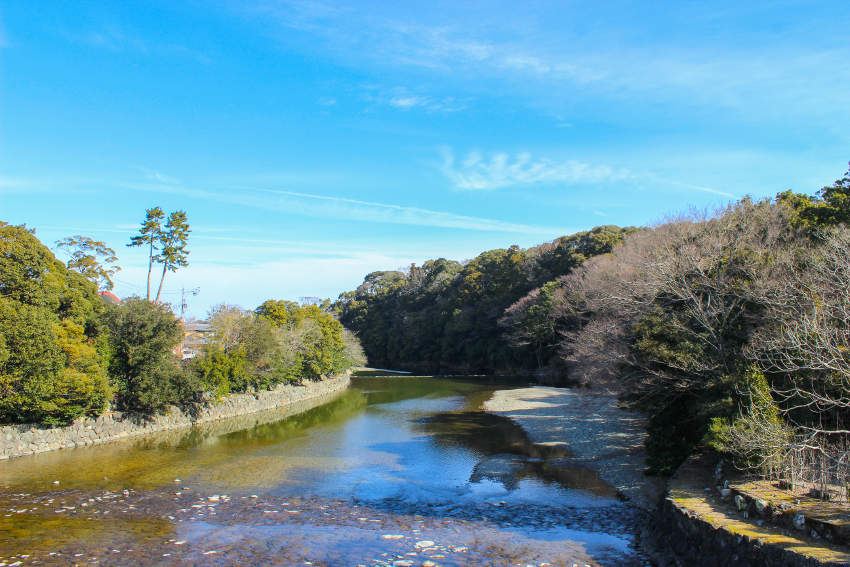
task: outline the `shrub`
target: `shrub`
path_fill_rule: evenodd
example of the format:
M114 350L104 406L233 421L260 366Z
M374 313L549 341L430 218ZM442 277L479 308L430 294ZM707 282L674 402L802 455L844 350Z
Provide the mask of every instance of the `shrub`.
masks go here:
M709 430L704 441L706 445L729 456L734 464L740 469L772 475L781 468L783 459L793 440L793 429L782 419L780 408L771 395L771 389L768 381L764 374L752 366L737 383L736 392L739 405L737 415L730 418L716 417L711 420Z
M107 318L112 354L109 371L116 384L118 405L120 409L148 415L161 412L169 405L185 405L197 400L199 387L193 375L180 367L173 352L183 335L181 324L166 306L131 297L121 305L110 307Z
M334 317L317 306L301 306L289 301L267 300L252 313L233 306L222 305L213 309L210 315L213 337L206 349L192 364L192 369L205 391L218 398L228 392L269 389L281 383L296 382L306 379L317 379L340 372L354 365L366 362L356 337L346 331Z
M195 373L204 391L208 393L215 399L219 399L231 392L246 392L252 383L247 371L247 360L242 350L227 352L219 346L211 346L192 361L191 371Z
M346 346L343 337L343 328L340 322L329 314L324 312L318 306L307 306L302 309L303 325L313 326L312 332L306 333L306 337L303 364L306 377L313 379L318 379L344 370L349 365L346 355Z

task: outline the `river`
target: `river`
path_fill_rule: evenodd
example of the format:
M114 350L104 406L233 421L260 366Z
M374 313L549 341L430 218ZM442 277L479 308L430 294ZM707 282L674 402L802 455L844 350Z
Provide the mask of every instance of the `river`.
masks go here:
M0 566L13 564L388 565L643 565L647 561L635 548L640 516L591 471L578 467L551 467L548 460L569 455L533 445L513 422L480 411L481 404L494 390L511 386L479 380L408 377L355 377L349 390L319 406L295 415L278 414L246 416L197 428L87 448L46 453L0 463Z

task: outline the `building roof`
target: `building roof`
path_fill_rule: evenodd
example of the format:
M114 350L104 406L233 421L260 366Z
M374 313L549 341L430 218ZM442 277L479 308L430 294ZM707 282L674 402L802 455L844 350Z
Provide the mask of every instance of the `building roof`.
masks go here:
M121 304L122 300L116 295L110 291L100 291L99 294L100 296L105 302L113 304Z
M203 321L187 321L183 324L186 331L205 332L211 332L212 328L209 322Z

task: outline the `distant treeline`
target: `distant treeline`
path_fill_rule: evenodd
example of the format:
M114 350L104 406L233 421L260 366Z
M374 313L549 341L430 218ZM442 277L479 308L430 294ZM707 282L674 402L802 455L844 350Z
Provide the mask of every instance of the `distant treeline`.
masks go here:
M571 272L590 257L609 252L635 229L603 226L527 249L515 247L487 251L465 263L445 259L429 260L419 266L411 265L407 271L382 271L370 273L356 290L341 294L335 305L343 324L358 335L370 363L375 366L431 372L470 373L508 372L515 369L534 369L546 365L553 355L558 337L556 328L552 328L549 337L541 337L529 342L509 340L510 330L500 323L511 305L536 288L549 289L556 279Z
M726 452L736 464L776 477L844 484L850 479L850 233L850 173L814 196L785 192L764 201L744 199L714 213L686 215L648 228L628 229L606 226L525 250L516 247L486 252L466 263L437 259L405 271L371 273L357 290L342 294L337 304L342 322L358 334L371 363L387 367L476 372L544 369L554 379L612 389L649 415L649 468L668 473L698 445Z
M96 281L103 279L104 269L97 269L93 256L85 256L84 270L69 269L27 228L0 222L0 423L22 423L65 424L82 415L95 416L111 407L144 416L164 411L170 404L180 406L189 411L231 392L241 392L271 388L280 383L323 378L364 361L358 343L332 315L314 306L300 306L292 302L269 300L252 313L227 305L215 309L210 320L214 331L198 357L188 363L181 361L176 348L184 338L183 324L165 304L133 297L117 305L109 305L99 296ZM76 269L81 260L73 256L68 265Z

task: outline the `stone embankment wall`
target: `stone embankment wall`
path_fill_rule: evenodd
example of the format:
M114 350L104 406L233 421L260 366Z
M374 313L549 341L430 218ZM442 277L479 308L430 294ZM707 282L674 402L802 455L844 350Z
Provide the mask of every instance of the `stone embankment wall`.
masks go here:
M709 567L727 567L731 566L762 567L820 567L826 565L846 565L846 563L819 559L802 552L806 544L801 544L797 550L785 545L778 545L767 542L756 534L739 533L717 524L670 498L666 498L663 503L655 523L655 531L661 533L661 547L667 552L672 552L661 564L682 567L689 565L699 565Z
M0 460L60 449L88 446L157 432L183 428L202 423L289 406L307 400L331 395L347 388L350 382L350 374L346 374L318 382L306 382L302 385L281 385L274 389L253 394L233 394L202 410L195 416L188 415L173 407L167 413L144 421L118 412L109 412L96 418L80 418L67 427L47 428L36 425L10 425L0 427Z
M771 525L755 514L739 510L728 501L729 497L718 497L712 486L717 482L711 472L714 468L701 456L694 456L683 464L670 480L668 492L660 507L648 538L658 553L658 564L665 566L688 567L692 565L711 567L739 566L744 567L815 567L850 564L850 554L846 548L830 544L822 539L815 540L808 538L804 531L784 529Z

